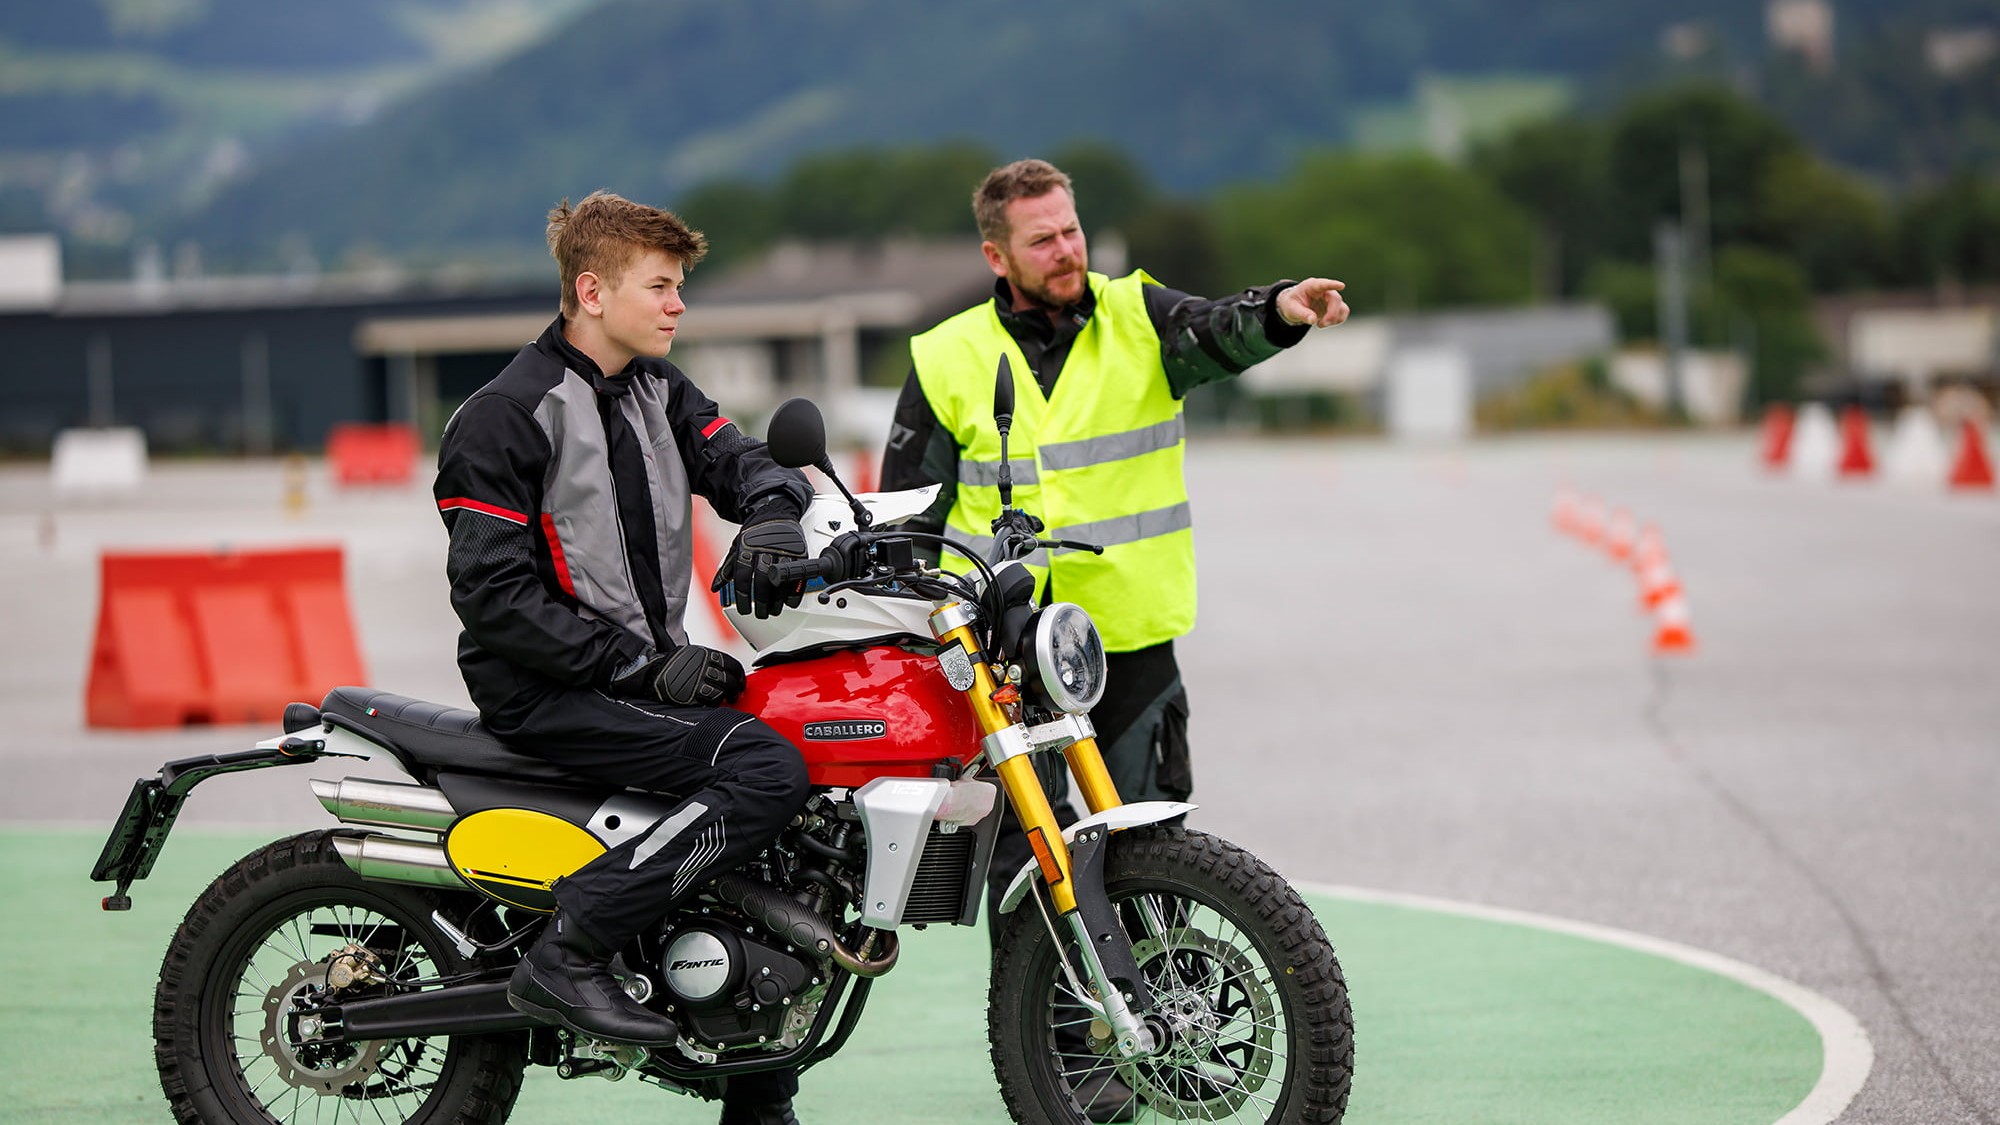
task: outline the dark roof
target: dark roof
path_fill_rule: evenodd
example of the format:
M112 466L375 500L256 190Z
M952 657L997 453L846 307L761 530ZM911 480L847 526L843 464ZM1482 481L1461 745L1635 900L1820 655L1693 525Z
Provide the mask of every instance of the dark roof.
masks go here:
M976 241L899 239L880 242L786 242L753 260L710 280L703 278L693 283L694 298L705 303L783 301L894 292L916 295L922 307L919 319L932 322L988 296L994 280Z

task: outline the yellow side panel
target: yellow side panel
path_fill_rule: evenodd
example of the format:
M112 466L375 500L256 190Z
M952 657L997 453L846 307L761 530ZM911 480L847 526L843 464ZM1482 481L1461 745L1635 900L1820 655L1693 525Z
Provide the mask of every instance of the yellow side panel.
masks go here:
M555 909L551 887L558 878L571 874L607 850L585 829L545 813L522 809L500 808L475 813L456 822L443 842L449 859L460 876L485 893L510 905L547 913Z

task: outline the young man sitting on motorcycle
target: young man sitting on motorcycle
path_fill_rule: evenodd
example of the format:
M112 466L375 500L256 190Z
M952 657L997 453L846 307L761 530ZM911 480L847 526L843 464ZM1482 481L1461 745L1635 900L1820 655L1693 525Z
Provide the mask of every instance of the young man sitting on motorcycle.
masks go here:
M557 913L510 980L509 1000L516 1008L594 1039L651 1047L675 1042L676 1023L628 998L609 970L611 956L696 887L758 853L803 806L809 785L800 751L758 719L726 707L744 687L744 671L733 656L690 642L681 622L691 580L691 493L705 497L723 517L744 525L714 585L733 588L739 609L767 617L799 591L777 587L762 574L773 559L803 557L805 542L798 520L812 493L802 472L777 466L762 443L745 437L666 356L685 305L680 294L686 271L705 255L705 238L670 213L600 192L550 212L547 235L563 284L559 317L455 413L442 438L435 495L450 537L447 566L453 606L464 625L458 657L469 694L488 729L511 745L592 783L681 795L677 811L554 885ZM796 1074L782 1071L738 1077L725 1094L723 1122L790 1122Z

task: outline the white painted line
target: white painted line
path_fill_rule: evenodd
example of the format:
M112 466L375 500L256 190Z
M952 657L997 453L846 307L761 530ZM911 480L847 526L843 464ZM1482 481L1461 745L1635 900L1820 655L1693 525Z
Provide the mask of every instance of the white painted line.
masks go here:
M1873 1067L1874 1055L1871 1041L1859 1021L1841 1005L1794 982L1748 964L1712 952L1635 932L1535 913L1403 893L1332 884L1294 882L1297 890L1351 901L1395 905L1553 931L1647 953L1720 975L1772 996L1795 1010L1811 1024L1823 1043L1822 1074L1806 1098L1773 1125L1826 1125L1838 1118L1861 1089Z

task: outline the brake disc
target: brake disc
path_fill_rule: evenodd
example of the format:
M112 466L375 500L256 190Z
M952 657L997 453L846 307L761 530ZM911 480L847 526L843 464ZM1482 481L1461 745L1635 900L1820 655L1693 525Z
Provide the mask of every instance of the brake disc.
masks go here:
M1256 978L1254 958L1235 945L1190 927L1134 942L1133 952L1156 999L1156 1013L1168 1032L1167 1041L1156 1054L1120 1064L1121 1076L1151 1109L1173 1119L1213 1119L1233 1113L1264 1086L1277 1059L1272 1050L1277 1000L1271 985Z
M327 987L328 964L321 962L299 962L265 994L260 1042L264 1054L276 1064L278 1076L291 1086L330 1095L367 1081L379 1071L381 1056L388 1042L333 1043L317 1041L322 1028L312 1010L320 1006Z

